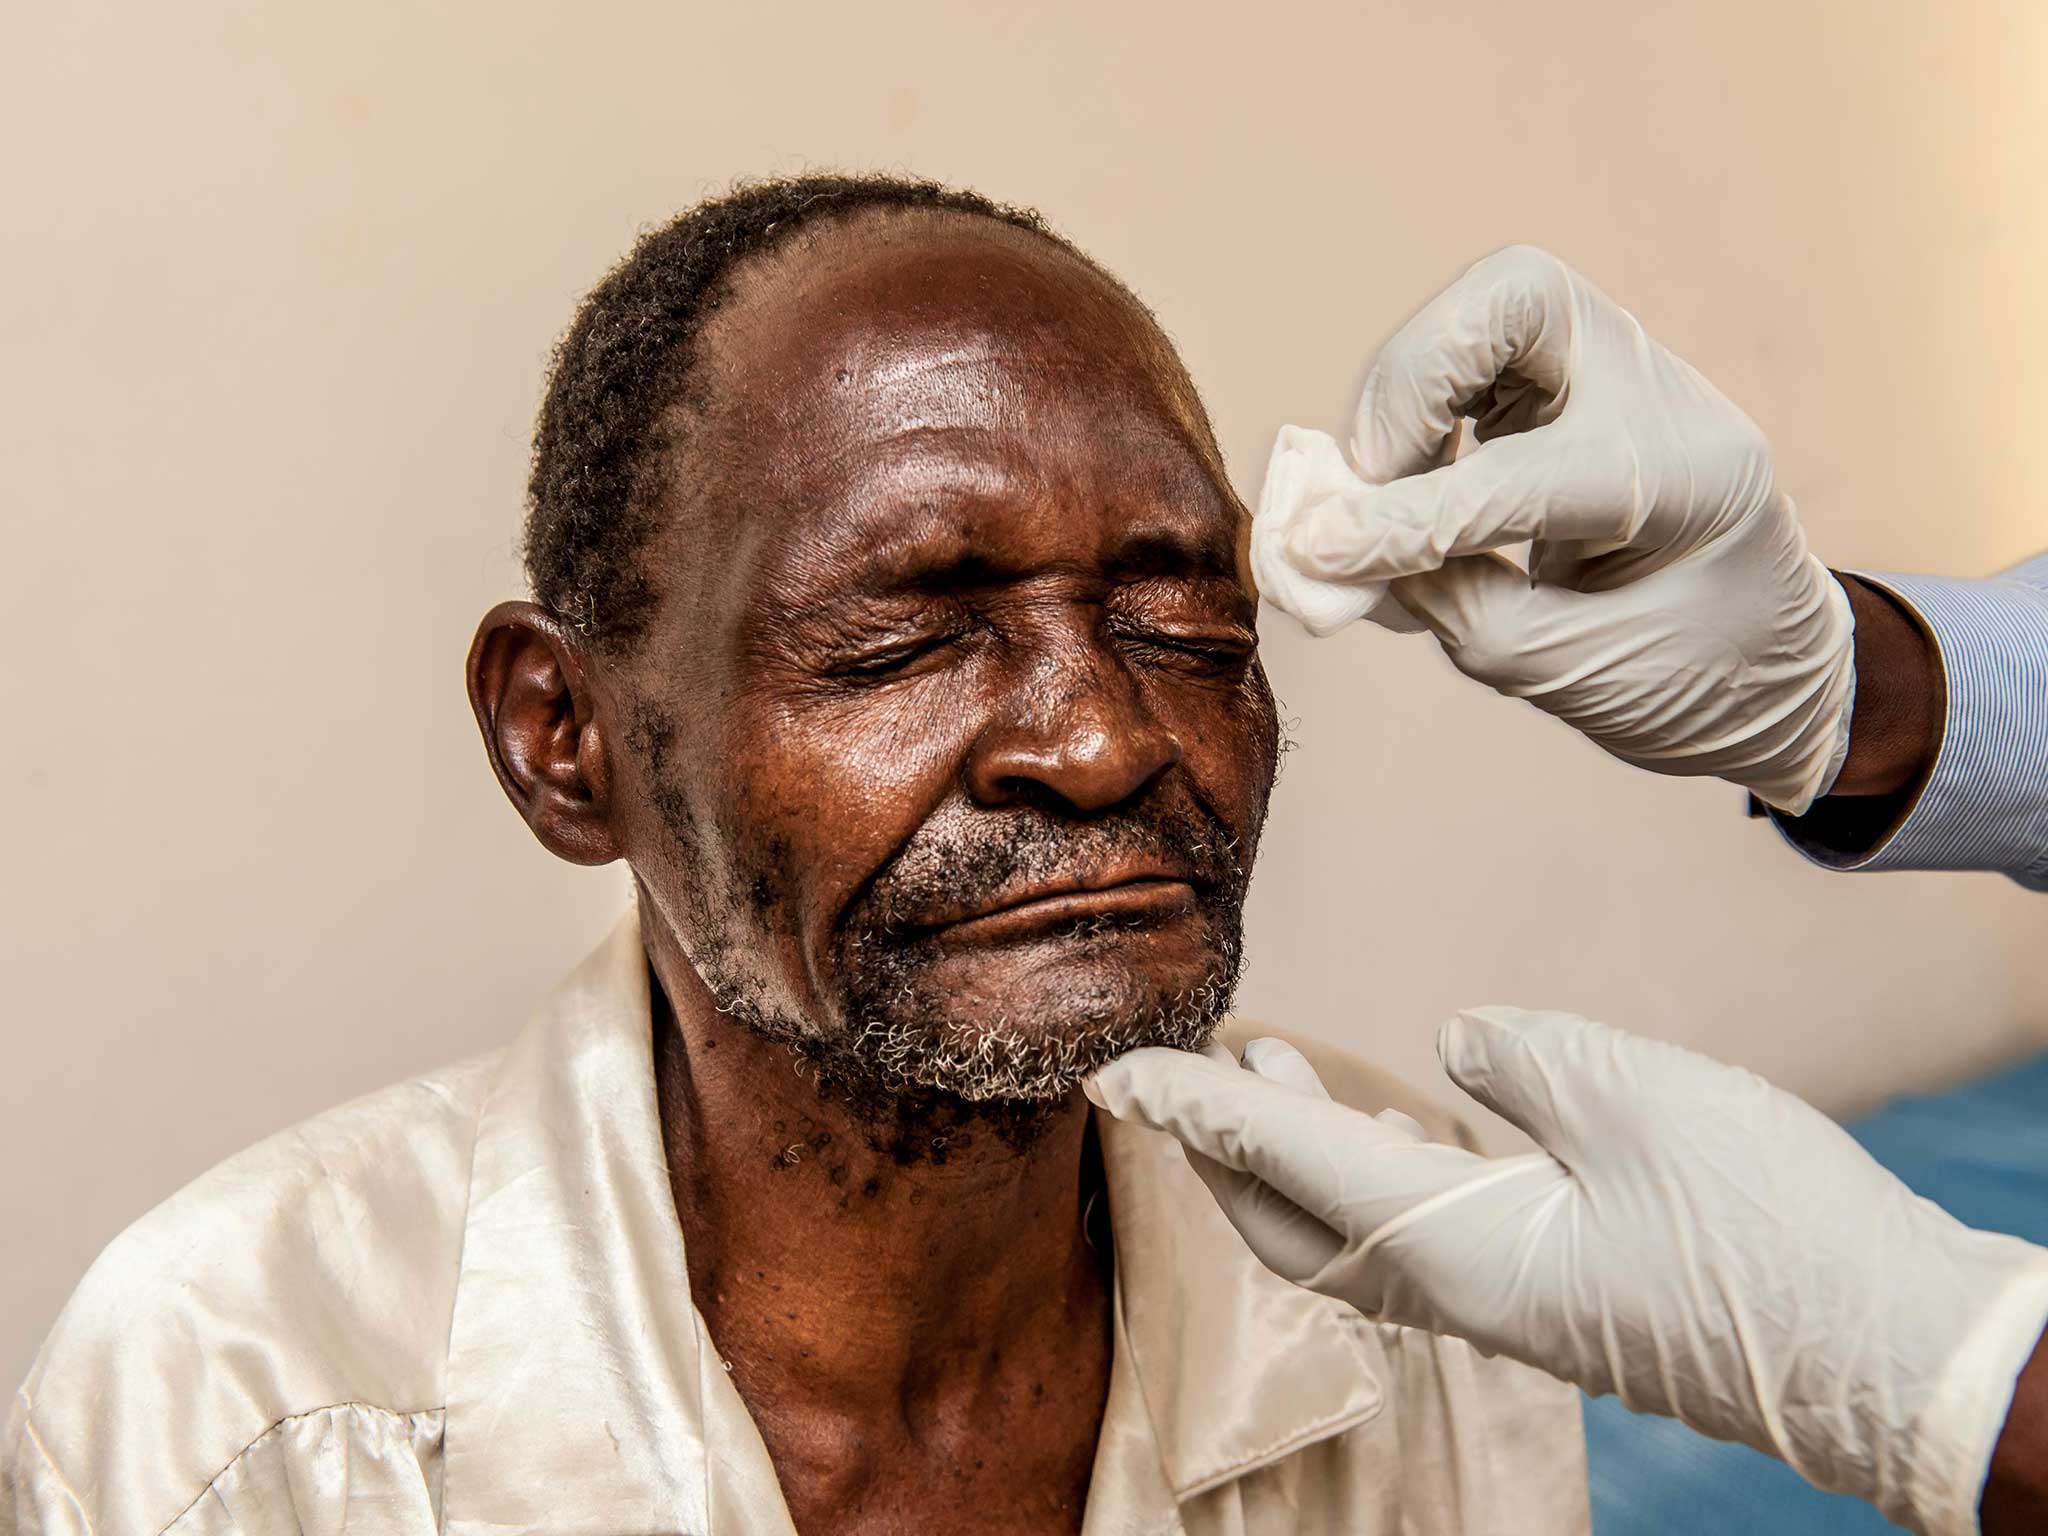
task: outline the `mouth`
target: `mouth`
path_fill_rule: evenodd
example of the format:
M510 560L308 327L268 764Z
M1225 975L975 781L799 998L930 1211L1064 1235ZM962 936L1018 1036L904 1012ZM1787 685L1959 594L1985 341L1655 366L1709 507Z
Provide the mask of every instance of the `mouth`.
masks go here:
M1083 886L1072 884L1017 893L992 906L934 926L934 936L947 943L990 943L1035 936L1064 926L1094 920L1138 926L1192 913L1198 901L1194 884L1181 876L1147 872Z

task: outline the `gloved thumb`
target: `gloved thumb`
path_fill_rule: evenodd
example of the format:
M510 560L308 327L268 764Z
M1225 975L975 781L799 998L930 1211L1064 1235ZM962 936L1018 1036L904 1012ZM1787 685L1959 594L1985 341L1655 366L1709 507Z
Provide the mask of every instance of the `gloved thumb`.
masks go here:
M1571 1166L1576 1101L1588 1084L1597 1085L1611 1077L1610 1028L1570 1013L1527 1010L1509 1006L1487 1006L1460 1010L1439 1031L1438 1054L1448 1076L1471 1097L1525 1133L1544 1150Z

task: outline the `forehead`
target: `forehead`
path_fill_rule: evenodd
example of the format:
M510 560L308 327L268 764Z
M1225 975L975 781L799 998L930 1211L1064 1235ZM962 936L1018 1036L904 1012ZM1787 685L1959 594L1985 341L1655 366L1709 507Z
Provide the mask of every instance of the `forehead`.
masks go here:
M719 540L743 563L774 567L799 550L805 568L862 566L934 541L1014 565L1108 557L1131 540L1205 546L1228 567L1242 510L1230 489L1192 387L1171 347L1148 316L1107 278L1038 237L984 220L901 216L824 229L746 269L705 341L708 409L697 429L716 445Z

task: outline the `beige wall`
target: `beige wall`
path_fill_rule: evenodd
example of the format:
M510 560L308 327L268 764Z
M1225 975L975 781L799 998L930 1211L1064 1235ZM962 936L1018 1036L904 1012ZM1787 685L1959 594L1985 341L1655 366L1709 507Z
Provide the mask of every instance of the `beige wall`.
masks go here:
M1467 260L1508 241L1544 242L1592 274L1766 425L1822 552L1834 562L1974 574L2048 543L2042 420L2045 8L2031 4L1368 3L965 5L266 5L39 6L14 19L0 120L11 163L0 286L9 661L0 671L8 829L0 975L0 1374L15 1377L75 1276L118 1227L225 1153L345 1096L505 1039L534 995L608 924L624 880L551 864L499 800L466 717L458 665L477 613L518 586L512 544L540 366L577 295L646 223L741 174L825 164L919 169L1037 205L1146 293L1185 347L1248 494L1281 419L1337 424L1369 348ZM1298 728L1256 889L1245 1010L1322 1032L1433 1081L1432 1029L1454 1003L1506 999L1564 1005L1714 1049L1840 1109L2048 1045L2048 903L1987 877L1826 878L1739 818L1734 791L1632 775L1534 714L1462 685L1425 643L1360 632L1318 645L1272 625L1267 662Z

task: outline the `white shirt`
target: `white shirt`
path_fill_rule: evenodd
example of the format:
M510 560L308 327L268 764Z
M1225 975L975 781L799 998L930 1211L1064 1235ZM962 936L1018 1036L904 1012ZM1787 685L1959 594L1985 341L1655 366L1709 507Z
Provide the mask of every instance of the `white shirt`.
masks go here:
M0 1451L0 1533L553 1533L790 1536L792 1526L762 1441L692 1302L655 1100L648 976L636 919L630 917L544 1004L509 1048L345 1105L229 1159L111 1243L66 1306L15 1401ZM1581 1536L1589 1530L1578 1400L1571 1388L1455 1341L1384 1326L1272 1276L1253 1260L1169 1138L1098 1116L1115 1252L1113 1368L1085 1518L1087 1536L1352 1532L1381 1536ZM1309 1045L1334 1095L1374 1109L1397 1104L1440 1135L1456 1125L1368 1067Z

